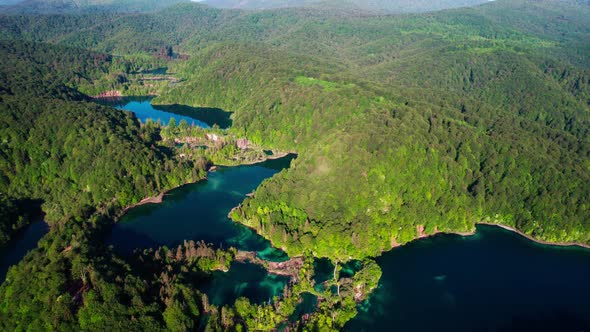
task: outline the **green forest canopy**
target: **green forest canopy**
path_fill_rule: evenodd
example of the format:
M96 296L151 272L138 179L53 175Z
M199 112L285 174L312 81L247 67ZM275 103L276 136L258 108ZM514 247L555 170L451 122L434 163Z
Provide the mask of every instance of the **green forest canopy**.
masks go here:
M155 14L100 16L100 21L87 20L86 26L75 16L46 16L40 20L23 17L6 17L2 26L7 36L49 41L101 51L132 54L168 46L190 55L190 60L170 64L185 83L162 90L156 102L218 107L235 111L234 129L256 142L297 151L302 157L289 172L263 185L256 198L245 203L239 219L257 228L261 233L297 253L312 245L319 255L364 257L415 238L423 225L427 232L472 230L475 221L490 220L506 223L544 240L587 242L588 192L583 184L588 178L588 43L583 42L588 33L588 6L572 1L500 1L483 6L422 15L353 17L343 13L315 12L302 8L255 12L226 11L195 4L182 4ZM372 244L360 248L352 242Z
M425 14L358 16L349 12L298 8L249 12L217 9L198 4L180 4L158 12L132 15L108 12L78 15L0 16L2 66L0 73L0 159L1 177L0 244L29 219L18 211L22 199L40 200L54 228L38 249L8 275L11 282L0 289L3 328L31 320L30 328L50 329L59 326L104 329L117 320L136 328L192 328L205 311L202 302L192 304L188 299L203 297L192 293L188 276L203 269L176 265L174 288L161 272L179 262L156 260L156 276L134 271L136 261L126 262L114 256L100 244L100 234L120 209L144 197L204 176L199 165L179 161L160 145L152 127L140 127L133 116L88 102L86 94L104 88L117 88L119 81L140 69L163 64L181 83L160 88L155 103L222 108L233 112L232 133L264 146L297 152L299 156L290 169L265 182L231 217L253 228L293 256L309 253L337 261L367 258L426 234L471 231L477 221L503 223L545 241L590 243L590 42L589 6L581 1L518 0ZM291 309L287 300L283 311L243 304L217 312L213 322L220 330L231 316L259 327L252 317L265 311L264 329L275 327ZM337 328L355 313L354 301L342 298L316 313L314 326ZM184 56L177 59L148 60L164 48ZM82 305L71 289L84 289L92 289ZM37 285L35 275L50 278L50 287ZM379 274L368 262L369 280ZM327 317L337 307L338 318Z

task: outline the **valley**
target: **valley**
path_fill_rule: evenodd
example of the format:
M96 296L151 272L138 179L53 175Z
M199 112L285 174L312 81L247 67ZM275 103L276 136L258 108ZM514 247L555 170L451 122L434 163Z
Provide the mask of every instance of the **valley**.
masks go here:
M284 331L473 330L524 331L582 331L589 328L588 249L550 244L590 245L590 186L590 8L585 1L527 0L406 2L233 1L84 1L27 0L20 3L0 3L0 270L0 330Z

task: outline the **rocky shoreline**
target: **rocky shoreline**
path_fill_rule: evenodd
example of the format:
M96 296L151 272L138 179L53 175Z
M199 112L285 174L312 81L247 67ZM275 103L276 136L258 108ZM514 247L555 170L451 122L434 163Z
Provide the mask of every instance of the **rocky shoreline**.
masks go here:
M121 92L117 90L110 90L112 91L107 91L103 92L98 95L94 96L92 96L90 97L94 99L107 98L119 98L123 97Z
M163 192L156 196L144 198L139 202L130 206L126 207L123 211L125 212L131 209L142 205L151 204L158 204L162 203L166 192Z
M267 156L264 157L266 158L262 158L250 161L244 162L240 162L240 163L236 165L224 164L218 164L215 166L223 167L244 166L254 165L262 163L269 160L274 160L283 158L296 153L292 152L281 152L279 153Z
M521 231L511 227L499 224L480 222L475 225L481 225L496 226L515 233L531 241L541 244L546 245L566 247L580 247L590 249L590 245L588 244L576 242L552 242L548 241L540 240L528 235Z
M264 268L270 274L281 276L290 277L294 282L298 279L299 273L304 263L304 257L295 257L283 262L274 262L265 260L259 257L256 252L248 251L239 251L236 255L235 260L242 263L247 262L258 265Z

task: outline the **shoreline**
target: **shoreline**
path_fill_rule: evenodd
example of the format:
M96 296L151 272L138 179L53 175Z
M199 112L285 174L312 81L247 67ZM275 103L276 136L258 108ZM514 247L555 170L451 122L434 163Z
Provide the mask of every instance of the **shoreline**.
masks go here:
M103 96L98 95L96 96L90 96L89 95L90 101L97 103L104 102L108 103L119 102L125 99L125 98L146 97L146 100L150 98L152 99L158 96L157 94L153 94L149 93L150 94L144 94L140 96L129 95L125 95ZM129 111L127 110L121 109L124 111ZM113 107L115 106L107 105Z
M537 239L519 230L512 227L497 223L481 222L476 222L473 230L468 232L448 232L438 231L435 227L435 232L431 234L423 234L420 230L420 225L417 226L420 235L414 239L404 244L400 244L393 238L391 249L399 248L410 244L411 243L439 235L457 235L463 237L467 237L474 236L477 231L476 227L479 225L498 227L518 235L537 244L560 247L576 247L590 250L590 244L588 244L577 242L553 242ZM382 254L389 251L389 250L381 252Z
M149 204L159 204L163 203L165 196L170 192L174 190L179 189L185 186L198 183L207 180L207 176L203 178L198 180L194 182L189 182L164 191L158 194L157 196L147 197L136 203L126 207L122 210L116 222L121 218L130 210L137 207ZM215 171L215 166L214 165L207 168L207 173Z
M178 188L174 188L163 192L156 196L148 197L143 199L137 203L124 208L123 210L123 214L133 208L148 204L158 204L162 203L165 195L167 193L171 190L177 189Z
M415 238L410 241L403 244L397 242L396 238L392 238L391 243L391 249L387 250L382 250L381 255L394 249L406 246L412 243L429 238L440 235L456 235L466 237L472 236L476 234L476 229L474 226L473 230L466 232L454 232L438 231L437 227L435 227L434 233L428 234L423 233L423 229L421 225L417 225L416 227L419 235Z
M297 280L299 271L304 263L304 256L289 257L288 260L280 262L269 261L262 258L254 251L246 251L238 250L238 251L234 259L238 262L243 263L249 262L249 263L257 265L265 269L270 274L278 276L290 277L293 280Z
M499 227L503 229L517 234L533 242L544 245L563 247L578 247L588 249L590 249L590 244L586 244L577 242L553 242L537 239L519 230L505 225L492 223L480 222L475 225L483 225Z

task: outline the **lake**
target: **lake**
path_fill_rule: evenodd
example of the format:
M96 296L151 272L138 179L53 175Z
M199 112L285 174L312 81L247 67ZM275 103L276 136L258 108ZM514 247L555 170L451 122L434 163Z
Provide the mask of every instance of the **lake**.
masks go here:
M185 240L203 240L217 247L235 247L240 250L257 251L262 258L274 260L287 259L283 252L272 247L269 242L250 229L238 223L231 221L227 216L231 209L237 206L265 180L290 165L293 155L253 165L230 167L220 167L217 171L209 173L207 180L194 184L190 184L174 190L165 195L163 204L148 204L136 207L128 211L114 227L107 243L114 245L115 250L121 253L130 253L137 248L153 248L165 245L169 247L177 246Z
M202 107L198 108L176 104L174 105L152 105L152 101L154 97L146 96L142 97L101 98L94 99L96 102L119 109L133 112L139 120L144 123L149 119L167 126L171 119L175 119L177 125L184 119L188 124L206 128L216 125L223 129L230 127L232 123L231 117L231 112L227 112L218 108L210 108Z
M373 294L368 302L362 305L358 316L346 325L347 331L499 331L590 331L590 250L577 247L561 247L538 244L500 227L480 225L475 236L441 235L416 241L386 253L376 260L384 272L379 287Z
M161 204L151 204L139 206L132 209L114 226L107 242L118 252L125 255L131 253L137 248L155 248L162 246L174 247L186 240L204 241L218 247L226 248L233 247L247 251L256 251L260 257L267 260L282 261L288 259L287 255L279 249L273 248L269 242L250 229L238 223L231 221L227 216L231 209L237 206L266 179L288 167L295 156L291 155L280 159L268 161L254 165L231 167L221 167L215 172L208 173L208 180L184 186L168 193ZM231 304L240 296L246 296L253 302L262 303L281 293L288 281L286 277L270 275L259 265L235 262L228 273L214 272L209 283L199 286L208 296L211 303L216 305Z

